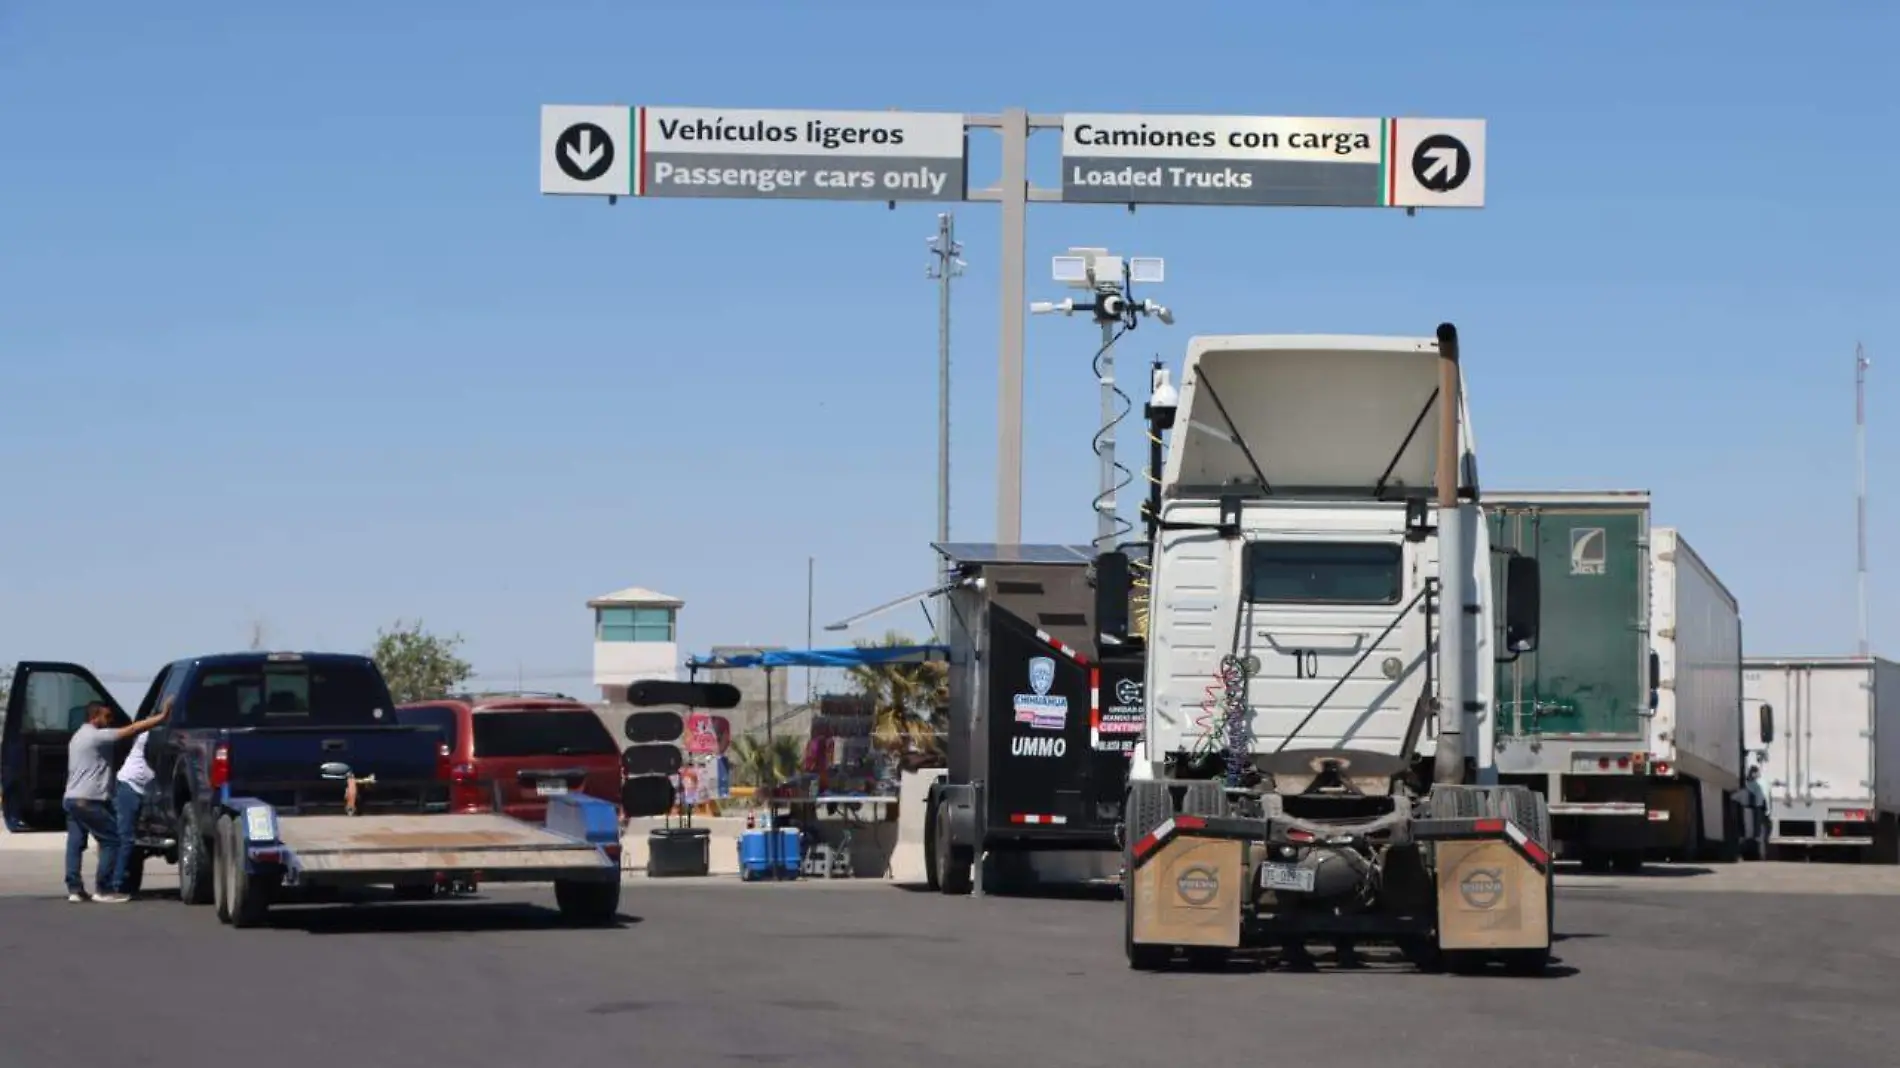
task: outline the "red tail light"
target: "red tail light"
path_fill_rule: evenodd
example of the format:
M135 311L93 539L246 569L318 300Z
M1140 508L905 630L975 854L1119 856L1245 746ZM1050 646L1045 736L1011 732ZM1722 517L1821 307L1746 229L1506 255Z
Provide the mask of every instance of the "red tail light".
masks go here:
M228 785L230 778L229 755L228 746L220 744L214 748L209 771L210 787L215 790Z
M456 811L484 811L492 808L492 800L480 784L475 766L468 764L455 764L449 770L447 777L451 784L451 808Z

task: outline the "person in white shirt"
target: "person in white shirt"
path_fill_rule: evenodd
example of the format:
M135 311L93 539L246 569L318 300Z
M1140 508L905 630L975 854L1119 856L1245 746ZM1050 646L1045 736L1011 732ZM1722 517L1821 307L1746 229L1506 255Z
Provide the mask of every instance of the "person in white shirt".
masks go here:
M156 776L146 758L146 750L151 734L147 732L139 734L116 776L113 810L120 847L116 853L110 887L117 895L128 895L127 878L135 849L137 821L146 794ZM171 702L168 697L160 716L169 714Z

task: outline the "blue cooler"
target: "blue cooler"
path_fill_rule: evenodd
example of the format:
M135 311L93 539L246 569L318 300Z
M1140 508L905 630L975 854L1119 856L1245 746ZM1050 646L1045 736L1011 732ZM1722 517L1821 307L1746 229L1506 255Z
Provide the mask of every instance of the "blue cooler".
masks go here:
M777 831L776 856L768 856L768 850L773 844L768 837L772 832L761 830L747 830L741 834L738 845L741 878L746 881L769 878L796 878L801 870L801 834L796 828L781 828Z

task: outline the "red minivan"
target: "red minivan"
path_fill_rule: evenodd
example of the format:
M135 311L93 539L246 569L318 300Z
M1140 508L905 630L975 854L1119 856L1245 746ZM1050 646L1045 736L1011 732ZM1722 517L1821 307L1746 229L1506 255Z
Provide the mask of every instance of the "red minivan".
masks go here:
M553 695L480 694L399 705L396 718L401 724L434 726L442 731L451 751L451 810L457 812L503 811L510 816L538 823L545 818L548 797L575 791L619 805L623 778L619 745L593 709L574 699Z

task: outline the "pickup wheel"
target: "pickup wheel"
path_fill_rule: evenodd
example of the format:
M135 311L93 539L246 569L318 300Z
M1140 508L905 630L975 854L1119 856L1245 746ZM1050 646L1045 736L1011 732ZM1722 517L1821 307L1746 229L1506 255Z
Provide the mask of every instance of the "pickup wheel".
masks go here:
M214 895L213 849L192 803L187 802L180 818L178 873L181 902L187 905L200 906L212 903Z
M611 925L618 915L621 885L617 878L610 881L556 881L555 886L556 901L563 920L572 925L593 927Z

